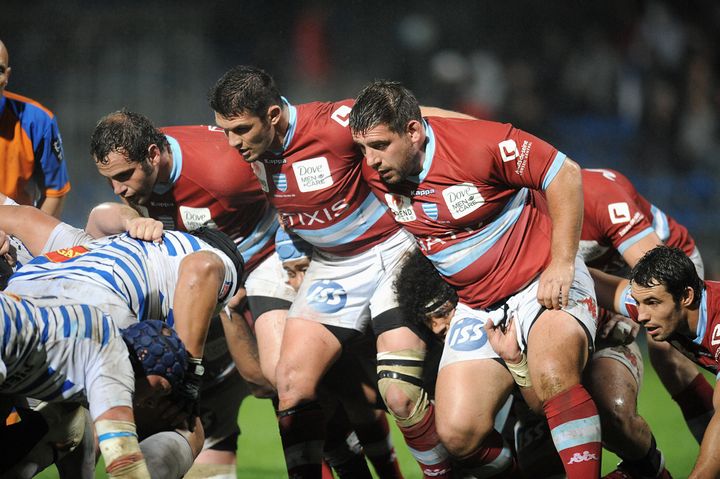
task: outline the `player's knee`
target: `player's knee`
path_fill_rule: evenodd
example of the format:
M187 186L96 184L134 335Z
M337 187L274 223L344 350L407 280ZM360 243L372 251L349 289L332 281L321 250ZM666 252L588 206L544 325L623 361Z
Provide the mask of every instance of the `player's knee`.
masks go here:
M489 432L489 429L471 421L466 417L462 418L451 419L436 422L436 428L438 436L441 442L445 447L449 454L455 457L464 457L469 455L475 451L482 442Z
M429 404L429 400L422 381L422 370L425 352L413 350L402 350L393 352L379 353L377 369L378 375L378 388L383 399L390 412L396 419L401 427L410 427L421 421L425 415Z

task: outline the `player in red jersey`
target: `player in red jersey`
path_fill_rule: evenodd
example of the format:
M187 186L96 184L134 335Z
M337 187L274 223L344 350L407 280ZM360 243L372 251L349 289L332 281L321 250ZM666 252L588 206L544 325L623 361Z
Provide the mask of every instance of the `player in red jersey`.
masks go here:
M160 220L165 229L193 230L205 226L223 231L233 239L247 266L244 287L255 323L258 351L254 351L254 341L247 329L238 295L233 303L232 320L224 314L214 319L211 340L219 349L211 347L212 357L204 358L209 378L204 383L202 409L206 409L207 449L200 457L190 477L212 473L236 474L235 452L238 432L236 417L240 403L247 394L246 387L233 373L232 360L224 346L223 329L227 338L240 340L227 342L240 370L248 383L259 386L254 390L270 390L275 368L260 369L246 365L256 362L259 351L260 367L268 363L275 364L280 344L278 334L294 292L284 282L282 267L274 253L274 234L278 227L275 210L269 205L249 166L238 160L238 153L228 146L222 131L212 126L183 126L158 129L143 115L124 110L109 114L99 121L92 136L90 150L100 174L107 178L115 193L142 215ZM93 234L114 234L118 231L92 231Z
M507 124L476 120L423 118L416 98L398 83L381 81L370 84L359 94L350 116L351 131L367 158L362 172L377 196L391 207L397 221L416 237L424 253L457 292L468 314L460 316L449 326L436 389L437 431L443 443L465 468L480 473L507 473L495 465L501 440L492 420L513 386L513 378L526 384L529 378L546 414L553 438L569 478L600 476L600 423L594 401L579 382L593 345L597 316L592 281L577 253L582 219L582 187L579 167L550 145ZM504 366L487 342L482 326L491 319L494 323L516 317L519 343L527 355L528 372L512 374Z
M681 249L660 245L646 253L631 271L630 281L594 270L593 275L596 283L599 304L631 318L643 325L652 339L656 341L666 341L700 366L718 376L718 368L720 325L720 283L700 279L694 264ZM720 422L714 414L702 440L699 456L689 478L720 477L720 458L717 454L717 445L720 440ZM716 411L720 406L720 394L716 388L713 399Z
M584 219L580 245L580 251L589 266L617 275L625 276L645 252L663 243L683 250L695 264L699 275L702 279L704 270L702 259L693 239L687 229L639 194L630 181L619 172L605 169L589 170L585 168L582 172L584 195ZM651 362L666 388L680 407L688 425L695 438L700 442L713 411L712 401L713 389L694 364L667 343L648 341ZM619 421L628 434L637 434L640 429L631 425L632 421ZM626 373L621 366L614 376ZM626 453L630 447L621 447ZM612 348L604 350L612 354ZM608 388L602 387L604 391L609 392Z
M324 433L322 413L316 400L317 386L329 366L340 354L343 343L359 335L370 323L377 337L379 390L389 410L396 419L410 449L426 477L449 477L450 469L447 453L436 436L434 414L421 378L426 345L404 320L391 286L404 253L415 247L411 238L395 224L384 205L373 196L361 176L362 156L354 144L348 126L348 118L353 102L291 104L280 96L272 78L259 68L239 66L230 70L216 83L209 96L218 126L224 129L229 141L252 167L270 201L277 209L286 227L314 246L315 254L288 315L277 371L277 387L280 401L278 415L289 474L293 477L318 477L320 468L321 448Z

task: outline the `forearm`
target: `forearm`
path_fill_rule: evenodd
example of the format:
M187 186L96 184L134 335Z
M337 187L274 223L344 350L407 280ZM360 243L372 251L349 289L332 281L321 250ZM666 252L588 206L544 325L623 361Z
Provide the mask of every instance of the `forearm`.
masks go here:
M551 252L553 261L574 263L580 239L583 216L583 198L581 172L579 166L571 160L566 159L556 176L547 188L545 194L547 201L549 214L552 221L552 237Z
M131 207L125 204L111 202L107 202L99 205L93 208L88 218L87 224L85 229L87 233L96 238L122 233L126 231L129 223L132 219L139 218L140 214Z
M217 304L218 294L223 281L223 265L220 259L213 253L201 251L192 254L183 260L179 269L178 278L173 303L174 328L191 356L197 358L202 358L205 342L211 319L214 315Z
M40 206L40 209L47 214L59 219L61 215L63 208L65 199L64 195L59 197L46 197Z
M42 250L54 228L61 222L58 219L30 206L0 206L0 230L4 231L9 234L21 240L33 255L38 255L42 253Z
M720 448L720 417L716 412L711 420L705 432L702 442L699 456L691 474L688 479L714 478L720 476L720 457L717 453ZM714 405L717 412L718 405ZM719 395L716 390L715 396Z

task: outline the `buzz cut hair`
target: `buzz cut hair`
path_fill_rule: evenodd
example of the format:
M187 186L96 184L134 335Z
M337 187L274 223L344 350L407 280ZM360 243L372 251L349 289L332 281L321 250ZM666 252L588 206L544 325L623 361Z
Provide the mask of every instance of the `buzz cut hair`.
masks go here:
M108 155L113 152L119 153L126 157L129 162L141 163L148 158L150 146L154 144L164 151L169 148L169 143L165 135L153 125L151 121L145 116L125 109L105 115L97 124L92 134L90 144L90 154L96 163L106 165L108 161Z
M704 283L698 274L695 265L683 251L677 248L661 245L645 253L632 270L630 274L630 282L647 288L662 285L672 297L677 306L683 298L687 287L693 288L694 294L693 306L699 305L704 287Z
M239 65L228 70L215 84L208 93L209 106L217 113L223 117L230 118L244 114L249 114L264 119L267 111L273 105L282 105L282 98L273 79L268 73L261 69L253 66Z
M396 133L403 133L408 123L413 120L422 121L422 117L419 103L414 94L399 82L384 80L376 80L365 87L359 94L350 114L349 123L351 131L356 134L364 134L379 125L385 125L392 131Z

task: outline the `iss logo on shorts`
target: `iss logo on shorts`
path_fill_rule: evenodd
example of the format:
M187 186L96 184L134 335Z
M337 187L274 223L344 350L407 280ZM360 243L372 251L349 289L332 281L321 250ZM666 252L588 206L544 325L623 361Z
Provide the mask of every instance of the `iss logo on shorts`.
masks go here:
M443 190L442 194L453 218L456 219L463 217L480 208L484 203L484 199L475 185L468 183L464 183L455 185Z
M408 222L416 220L416 215L411 205L411 199L405 196L394 194L386 193L385 198L386 202L395 216L396 221L401 222Z
M483 328L484 323L480 320L468 317L459 320L452 326L448 334L448 338L447 342L448 346L455 350L462 351L469 351L478 349L485 345L488 340Z
M286 192L288 184L287 183L287 179L286 175L282 173L277 173L279 174L273 174L272 177L277 189L282 192Z
M307 302L312 308L321 313L334 313L342 309L345 305L347 301L347 294L341 285L335 282L327 280L323 280L315 283L309 288L306 297Z
M325 157L319 157L297 162L292 165L298 186L300 192L309 192L323 189L332 185L333 182L328 162Z

